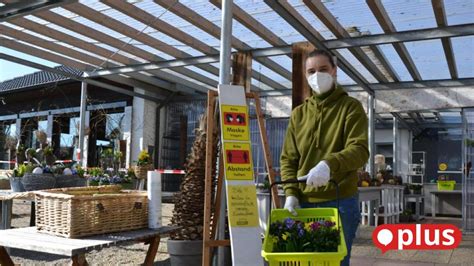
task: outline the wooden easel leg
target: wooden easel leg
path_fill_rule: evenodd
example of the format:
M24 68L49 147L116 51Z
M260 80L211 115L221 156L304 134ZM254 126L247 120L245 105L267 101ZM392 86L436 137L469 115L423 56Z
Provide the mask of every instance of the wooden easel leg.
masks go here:
M149 266L153 265L156 254L157 253L160 241L160 236L158 236L151 239L150 240L150 245L148 249L144 263L145 266Z
M213 153L213 142L212 138L214 129L214 116L215 102L216 95L214 91L209 91L208 94L207 117L206 144L206 157L205 180L204 212L203 237L203 251L202 266L209 266L211 262L211 247L207 244L210 240L210 222L212 214L211 204L213 200L212 197L212 185Z
M217 224L220 218L221 200L222 189L224 181L224 174L223 159L223 155L221 154L220 158L217 185L216 195L215 200L216 200L215 205L214 216L212 222L213 220L211 231L211 239L214 239L216 234L217 228Z
M10 256L6 250L3 246L0 246L0 265L5 266L14 266L14 264Z
M72 257L72 266L87 266L89 265L86 259L85 254L79 254Z
M262 145L264 154L265 164L267 168L268 177L269 179L269 183L272 184L275 182L275 174L273 169L273 165L270 153L270 150L268 142L267 132L265 126L264 118L261 109L260 98L256 93L252 93L252 97L255 101L255 108L257 116L257 120L259 128ZM278 194L278 190L275 185L272 189L272 198L275 208L280 208L280 202Z

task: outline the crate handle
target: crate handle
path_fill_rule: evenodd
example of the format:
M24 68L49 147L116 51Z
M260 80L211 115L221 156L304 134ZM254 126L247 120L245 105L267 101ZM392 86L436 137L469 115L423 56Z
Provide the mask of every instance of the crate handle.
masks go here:
M272 189L274 185L285 184L304 183L306 183L306 180L291 179L287 179L289 180L273 182L270 186L269 192L270 194L270 198L269 203L270 201L270 206L269 211L270 209L269 217L269 221L268 226L272 225L271 224L271 219L272 199ZM336 189L336 207L338 211L338 229L340 229L341 223L339 212L339 199L340 201L339 192L339 188L338 184L334 179L330 179L327 183L332 183L335 185Z
M102 203L98 203L97 205L96 203L96 209L101 212L105 212L105 209Z
M142 202L135 202L134 205L133 209L142 209Z

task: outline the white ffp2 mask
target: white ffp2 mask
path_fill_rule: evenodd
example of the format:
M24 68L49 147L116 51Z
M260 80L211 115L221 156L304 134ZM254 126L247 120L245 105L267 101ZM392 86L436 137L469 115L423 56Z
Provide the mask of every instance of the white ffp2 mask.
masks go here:
M332 88L334 81L333 77L328 73L322 72L316 72L308 77L307 79L310 86L315 93L319 95L324 93L328 91Z

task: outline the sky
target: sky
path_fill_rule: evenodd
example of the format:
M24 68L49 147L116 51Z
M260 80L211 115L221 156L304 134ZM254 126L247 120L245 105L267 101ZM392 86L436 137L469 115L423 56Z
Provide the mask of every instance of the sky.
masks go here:
M32 68L19 64L13 63L9 61L4 60L0 60L0 82L11 79L31 73L39 71L38 69ZM58 65L58 64L32 56L3 47L0 47L0 53L4 53L13 56L17 57L48 66L53 67Z

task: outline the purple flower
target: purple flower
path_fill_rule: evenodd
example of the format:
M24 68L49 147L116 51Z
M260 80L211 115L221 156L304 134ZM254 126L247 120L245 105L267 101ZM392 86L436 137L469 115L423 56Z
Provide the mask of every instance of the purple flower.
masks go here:
M287 228L287 229L291 229L295 224L295 221L292 219L290 218L286 218L284 222Z
M325 221L325 226L327 227L331 227L335 225L335 223L331 221Z
M304 235L305 231L303 228L299 228L298 231L298 236L301 237Z
M312 231L316 231L320 226L320 224L316 222L315 222L311 224L310 227Z

